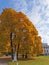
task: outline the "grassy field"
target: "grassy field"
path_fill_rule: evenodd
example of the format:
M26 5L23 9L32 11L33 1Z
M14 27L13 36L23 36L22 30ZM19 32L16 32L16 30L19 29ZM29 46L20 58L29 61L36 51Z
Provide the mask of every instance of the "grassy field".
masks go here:
M39 56L41 57L37 57L33 60L22 61L18 61L18 65L49 65L49 56ZM17 65L16 62L9 62L8 65Z

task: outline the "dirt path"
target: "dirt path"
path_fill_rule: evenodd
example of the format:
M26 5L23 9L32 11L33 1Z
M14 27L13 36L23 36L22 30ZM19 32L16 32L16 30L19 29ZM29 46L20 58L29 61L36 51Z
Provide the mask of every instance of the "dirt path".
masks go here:
M0 57L0 65L8 65L8 62L11 61L10 57L4 56L5 57Z
M0 58L0 65L9 65L6 63L9 63L5 60L1 60Z
M9 65L6 63L0 63L0 65Z

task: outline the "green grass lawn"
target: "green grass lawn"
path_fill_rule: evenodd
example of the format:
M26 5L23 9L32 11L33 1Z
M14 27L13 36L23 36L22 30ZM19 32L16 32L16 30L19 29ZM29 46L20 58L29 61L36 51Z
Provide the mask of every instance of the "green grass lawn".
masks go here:
M37 57L33 60L22 61L18 61L18 65L49 65L49 56L39 56L41 57ZM16 62L9 62L8 65L17 65Z

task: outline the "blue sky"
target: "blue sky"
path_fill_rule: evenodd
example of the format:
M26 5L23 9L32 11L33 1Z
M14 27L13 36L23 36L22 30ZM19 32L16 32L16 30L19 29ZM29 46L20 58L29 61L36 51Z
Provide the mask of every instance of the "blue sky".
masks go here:
M39 34L42 38L42 42L47 43L49 44L49 0L0 0L0 14L4 8L12 8L16 10L17 11L21 11L27 15L27 16L32 22L36 27L39 33Z

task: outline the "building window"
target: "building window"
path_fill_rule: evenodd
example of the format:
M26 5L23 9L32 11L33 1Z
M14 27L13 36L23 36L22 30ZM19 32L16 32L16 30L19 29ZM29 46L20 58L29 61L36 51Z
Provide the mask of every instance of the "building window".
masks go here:
M48 53L48 50L47 51Z

